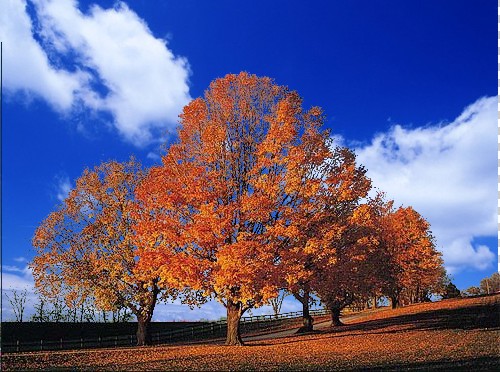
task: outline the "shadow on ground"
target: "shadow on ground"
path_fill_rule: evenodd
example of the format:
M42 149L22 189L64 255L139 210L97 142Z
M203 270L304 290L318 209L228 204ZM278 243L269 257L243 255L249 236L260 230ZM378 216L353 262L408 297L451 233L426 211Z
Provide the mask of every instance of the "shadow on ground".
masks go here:
M479 329L500 330L500 302L488 305L475 305L461 308L451 309L441 309L404 315L394 316L381 319L362 321L342 326L293 335L293 340L288 337L281 339L275 344L286 344L299 342L298 338L306 337L310 340L318 339L324 337L325 334L329 334L335 337L346 337L356 334L381 334L405 332L412 330L470 330ZM252 342L250 346L260 346L269 344L265 341L260 342ZM318 338L312 337L312 335L324 335Z
M415 371L491 371L497 371L500 364L500 357L479 357L475 358L471 358L454 360L441 360L429 362L414 362L401 364L387 365L374 367L362 368L363 371L400 371L404 370ZM355 369L345 371L359 371L360 367Z
M415 314L401 315L387 318L357 322L353 324L349 324L333 329L328 330L327 332L368 331L378 330L395 326L403 326L404 330L427 330L431 329L438 330L455 329L468 330L489 328L490 329L500 329L500 304L496 303L489 305L479 305L453 309L446 309L432 310Z

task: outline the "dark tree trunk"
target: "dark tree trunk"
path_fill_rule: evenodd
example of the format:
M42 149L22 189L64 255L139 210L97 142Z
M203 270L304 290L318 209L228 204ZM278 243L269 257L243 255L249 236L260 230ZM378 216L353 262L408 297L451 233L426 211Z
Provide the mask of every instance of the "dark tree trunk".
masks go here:
M240 328L240 320L242 313L241 304L239 303L235 304L228 300L226 307L227 311L227 332L226 345L244 345L241 337Z
M332 321L331 327L343 326L344 324L340 319L340 317L341 309L337 307L334 307L330 308L330 309Z
M149 317L138 317L138 326L136 334L137 338L137 346L142 346L149 345L151 341L150 336L149 327L150 323L150 319L147 318Z
M399 300L397 296L391 296L391 303L392 309L395 309L399 307Z
M152 289L149 293L149 298L143 303L141 303L141 307L137 309L132 306L130 308L137 318L138 326L136 334L137 340L137 346L143 346L151 344L151 338L149 330L150 323L153 315L154 310L160 290L157 286L157 279L153 283Z
M301 326L297 332L298 333L300 333L309 332L313 330L313 319L310 315L309 310L309 292L304 290L304 294L302 296L298 293L293 294L295 298L301 302L303 311L303 323L302 328Z

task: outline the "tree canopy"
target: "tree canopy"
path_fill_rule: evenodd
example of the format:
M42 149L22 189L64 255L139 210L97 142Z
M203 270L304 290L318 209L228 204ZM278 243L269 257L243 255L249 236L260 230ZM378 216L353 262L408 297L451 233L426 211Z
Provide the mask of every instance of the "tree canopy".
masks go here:
M113 161L104 163L92 170L87 169L76 182L76 186L69 194L62 205L45 219L37 229L32 241L37 253L31 264L37 290L46 297L53 298L63 294L68 307L80 306L89 296L93 298L97 307L103 310L115 310L125 306L133 312L139 321L138 344L144 344L147 340L147 325L151 319L154 307L159 297L158 277L155 268L143 269L139 277L135 271L138 258L138 248L135 242L133 228L135 221L132 212L138 208L135 198L135 190L145 175L145 170L132 158L126 164Z
M238 322L246 310L273 302L283 290L292 293L303 305L304 331L312 330L312 320L308 312L312 294L316 294L332 313L332 323L340 325L340 310L354 302L382 295L390 297L394 306L425 300L445 275L440 254L436 249L428 222L411 207L395 207L380 194L370 199L371 182L352 150L334 145L330 133L321 129L325 118L320 107L305 108L298 93L276 83L270 78L241 73L228 75L213 81L203 95L187 104L181 113L177 140L167 148L160 164L145 170L133 159L126 163L111 161L84 172L62 205L45 219L36 231L33 241L37 254L31 265L38 290L47 297L64 293L67 305L76 306L90 296L101 309L110 310L128 307L139 321L138 344L147 344L147 331L156 302L161 298L183 294L183 301L193 306L215 298L227 309L228 330L226 345L242 345Z

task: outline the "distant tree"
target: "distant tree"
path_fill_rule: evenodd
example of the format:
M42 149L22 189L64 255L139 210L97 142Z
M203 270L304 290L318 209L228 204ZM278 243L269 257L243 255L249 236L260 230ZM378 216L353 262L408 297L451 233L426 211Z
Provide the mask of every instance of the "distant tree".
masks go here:
M441 254L435 247L429 224L422 216L411 207L401 207L394 211L391 204L381 215L379 221L379 231L380 241L386 251L387 261L385 267L383 293L391 299L392 307L397 307L402 304L425 301L431 291L435 290L436 285L441 279L444 272Z
M42 295L40 295L39 294L37 303L33 306L35 311L31 319L34 322L45 322L49 321L50 316L49 315L47 307L48 303L47 299Z
M494 272L489 278L485 278L481 280L480 285L481 292L485 294L488 294L500 292L500 275L498 272Z
M269 300L269 304L270 304L273 310L275 316L277 316L280 314L282 306L284 299L290 294L285 290L281 290L278 295L278 296Z
M27 289L20 291L13 289L10 296L6 294L6 296L9 301L11 305L17 322L23 322L23 317L25 310L27 298Z
M450 277L447 277L445 282L444 289L442 296L443 299L448 299L461 297L461 293L460 291L453 282L452 282Z
M49 300L51 305L51 309L49 312L49 320L53 322L62 322L68 320L69 320L67 316L67 307L64 302L64 299L59 296L56 296L56 297Z
M121 322L127 322L131 320L133 316L133 315L129 309L125 307L122 307L112 311L112 320L114 323Z
M140 209L135 199L135 190L146 174L133 158L123 163L112 161L104 163L92 170L86 169L61 206L47 217L37 229L33 238L33 245L38 252L31 264L36 286L40 292L48 298L54 298L63 295L67 306L82 307L80 314L80 321L90 321L96 317L89 309L85 309L85 301L90 297L97 309L111 311L125 305L136 316L138 323L137 335L138 345L147 344L149 337L149 326L155 306L161 295L154 267L143 268L140 273L135 272L138 253L133 228L135 221L132 213Z
M366 170L356 163L355 153L345 148L326 146L330 149L315 158L318 163L311 167L310 161L294 166L295 178L299 180L297 190L298 199L289 209L286 219L287 230L294 233L287 236L286 243L281 251L281 262L285 276L287 288L302 305L303 313L303 324L298 332L307 332L313 329L313 320L309 313L312 292L317 292L315 286L323 287L327 280L318 281L318 274L321 270L323 277L328 270L332 274L341 271L340 267L325 269L329 262L337 261L335 255L348 246L353 230L351 225L354 221L353 216L362 198L366 196L371 186L371 181L365 176ZM329 142L323 139L322 145ZM326 293L322 291L323 297Z
M85 300L80 303L79 310L79 319L80 323L85 322L91 322L96 320L96 313L99 313L98 307L96 305L95 300L91 297L86 297Z
M463 294L466 296L477 296L481 294L481 290L480 288L475 286L472 286L465 290Z
M331 242L331 249L324 256L324 264L318 267L318 272L313 282L313 287L323 303L331 313L333 327L343 325L340 319L341 310L351 305L357 300L366 304L367 300L376 289L377 283L376 275L383 263L379 259L378 251L380 247L376 238L376 232L370 206L365 203L355 208L340 231Z

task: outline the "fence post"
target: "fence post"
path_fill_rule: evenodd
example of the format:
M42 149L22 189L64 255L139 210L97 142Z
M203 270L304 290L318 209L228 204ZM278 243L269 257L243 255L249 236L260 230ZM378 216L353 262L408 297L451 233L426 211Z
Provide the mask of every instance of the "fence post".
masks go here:
M128 336L130 337L130 345L133 345L133 336L132 335Z
M43 340L40 340L40 350L43 351Z
M83 336L80 340L80 348L84 349L83 348Z
M18 339L16 342L16 351L19 352L20 350L20 344Z
M100 337L99 335L98 340L99 347L101 347L101 335Z
M117 342L118 336L115 336L115 348L117 346Z
M63 349L63 340L64 339L60 338L60 349Z

